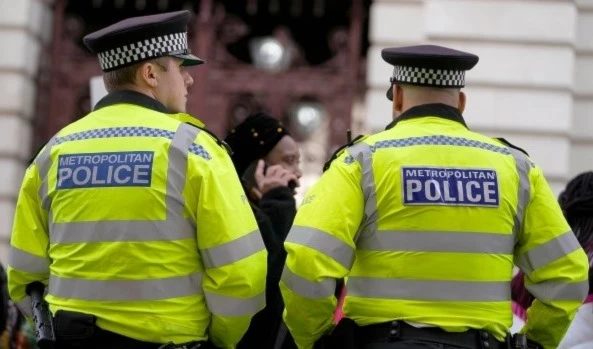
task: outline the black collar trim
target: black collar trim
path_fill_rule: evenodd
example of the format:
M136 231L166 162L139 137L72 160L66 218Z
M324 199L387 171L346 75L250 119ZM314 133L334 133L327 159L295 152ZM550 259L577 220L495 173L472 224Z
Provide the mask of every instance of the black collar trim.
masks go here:
M462 115L457 108L445 104L437 103L432 104L428 104L416 106L411 108L402 114L388 125L387 124L386 130L393 128L398 122L411 119L423 117L438 117L453 121L460 123L465 127L468 128Z
M153 98L141 93L135 91L127 90L117 90L108 94L99 101L95 106L93 110L95 111L102 108L113 105L123 103L136 105L160 112L169 114L170 112L163 104Z

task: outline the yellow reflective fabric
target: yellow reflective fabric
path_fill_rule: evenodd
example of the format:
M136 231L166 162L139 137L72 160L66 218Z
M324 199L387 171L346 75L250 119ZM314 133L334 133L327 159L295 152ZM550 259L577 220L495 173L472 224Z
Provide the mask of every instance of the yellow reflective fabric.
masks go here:
M299 347L312 348L314 341L331 327L331 316L336 303L333 296L323 292L330 280L347 277L347 295L343 312L362 326L397 319L441 327L448 331L459 332L474 328L487 330L501 340L507 335L512 322L510 287L514 259L522 252L546 242L570 230L538 167L500 142L468 130L461 123L437 117L423 117L401 121L393 128L369 137L337 158L321 178L305 196L285 245L288 255L281 287L286 306L284 318ZM567 284L566 292L549 293L563 300L546 302L559 324L540 316L536 328L554 332L554 337L561 338L584 295L578 287L586 277L586 258L582 250L559 248L559 262L568 272L559 280L557 274L538 277L537 270L530 274L534 282L552 281ZM418 204L416 197L404 194L418 189L414 182L404 182L404 168L436 168L440 173L426 176L426 181L443 176L493 176L488 185L466 180L456 192L443 185L439 191L429 182L422 187L428 192L418 194L437 199L430 204ZM549 345L540 335L527 331L528 335ZM524 179L519 172L518 162L526 166ZM308 238L298 238L305 231ZM543 222L535 222L544 216Z
M42 261L49 259L47 252L49 244L47 221L47 213L41 207L37 191L41 182L38 173L37 164L33 164L26 170L16 207L11 240L11 248L17 248L24 254L28 254L30 258ZM7 272L9 293L11 298L21 304L20 308L27 317L32 317L30 300L25 291L26 285L33 281L41 281L47 286L49 275L49 267L44 271L37 271L27 270L30 263L23 263L20 269L15 269L14 252L11 250ZM16 227L22 227L23 234L15 234Z
M118 104L101 108L60 131L47 147L46 158L43 151L27 171L19 197L11 243L14 248L13 261L9 268L10 295L17 301L24 299L24 285L33 280L49 281L49 293L46 298L53 313L61 309L93 314L98 317L97 326L139 340L161 343L172 341L179 343L210 338L220 348L233 348L246 330L253 314L263 307L267 254L257 231L257 225L227 152L209 134L180 121L190 121L188 116L168 115L132 104ZM235 251L232 258L213 266L205 265L201 256L202 251L210 251L222 245L226 251ZM49 260L47 274L33 273L25 266L36 257L40 258L35 265L39 268L44 260ZM86 165L90 170L72 167L73 163ZM243 252L247 235L249 254ZM96 171L94 165L110 163ZM196 119L193 125L202 125Z
M530 180L532 195L531 202L527 207L524 230L520 236L515 254L518 264L526 273L525 287L537 298L527 312L528 321L521 332L541 344L547 349L556 348L564 336L578 308L588 293L588 276L589 264L585 253L578 243L565 220L552 191L546 181L540 168L536 168L530 172ZM563 256L555 256L555 250L553 246L564 245L568 253ZM538 260L537 255L554 256L543 260ZM576 296L562 297L557 294L576 294ZM529 263L524 263L526 255ZM567 243L558 241L571 241Z
M206 125L198 119L188 114L184 113L178 113L174 114L168 114L168 116L172 118L181 122L183 122L191 124L200 128L202 128L206 127Z

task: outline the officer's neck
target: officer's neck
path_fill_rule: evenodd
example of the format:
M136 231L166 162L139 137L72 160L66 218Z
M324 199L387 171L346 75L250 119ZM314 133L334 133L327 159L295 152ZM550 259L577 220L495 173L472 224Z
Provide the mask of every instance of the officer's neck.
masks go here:
M151 88L130 84L126 84L128 85L122 86L121 90L126 90L135 92L143 94L158 101L158 100L154 92Z
M393 128L397 124L402 121L430 116L433 117L439 117L458 122L467 128L467 126L460 110L454 106L441 103L432 103L428 104L417 105L406 110L402 113L394 117L393 121L387 125L386 130Z
M462 112L458 103L452 103L451 101L429 100L431 101L404 101L401 105L401 107L398 111L396 107L394 110L393 117L394 122L396 120L408 111L414 108L423 106L428 105L435 104L444 105L459 110L461 114Z

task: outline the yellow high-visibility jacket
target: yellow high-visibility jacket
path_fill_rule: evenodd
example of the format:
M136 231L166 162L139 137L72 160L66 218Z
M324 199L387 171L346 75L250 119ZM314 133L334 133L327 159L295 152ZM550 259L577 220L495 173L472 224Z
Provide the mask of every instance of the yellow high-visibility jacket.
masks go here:
M12 234L8 276L10 295L26 312L30 305L24 289L28 283L39 279L48 285L47 299L52 312L67 310L96 315L98 327L139 340L158 343L182 343L210 338L220 348L233 348L245 332L253 315L263 308L267 254L254 217L229 156L222 143L197 126L204 126L186 114L167 114L163 105L146 96L128 90L109 94L92 113L62 129L46 146L27 169L19 195Z
M528 337L551 349L558 345L587 292L588 262L585 254L571 231L540 169L523 153L512 146L468 130L458 110L441 104L430 104L412 108L404 114L387 130L363 139L339 156L316 184L305 196L285 245L288 255L281 286L286 309L283 316L300 349L310 349L317 338L329 330L336 301L334 296L335 280L346 277L345 315L361 326L395 320L437 326L451 332L479 329L487 330L501 341L505 338L512 323L510 284L514 261L527 275L526 286L537 298L530 310L525 330Z

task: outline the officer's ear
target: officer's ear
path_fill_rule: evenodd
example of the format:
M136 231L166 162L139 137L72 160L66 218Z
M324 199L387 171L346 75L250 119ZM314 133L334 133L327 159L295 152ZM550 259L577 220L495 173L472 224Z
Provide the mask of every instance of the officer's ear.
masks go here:
M459 109L460 113L463 113L465 108L466 102L466 96L464 92L462 91L460 91L458 99L458 111Z
M403 90L400 85L394 84L393 87L393 114L394 118L398 116L398 115L402 113L403 103Z
M137 74L137 79L145 85L149 87L154 88L158 86L158 73L162 70L156 62L151 61L142 63L138 69Z

